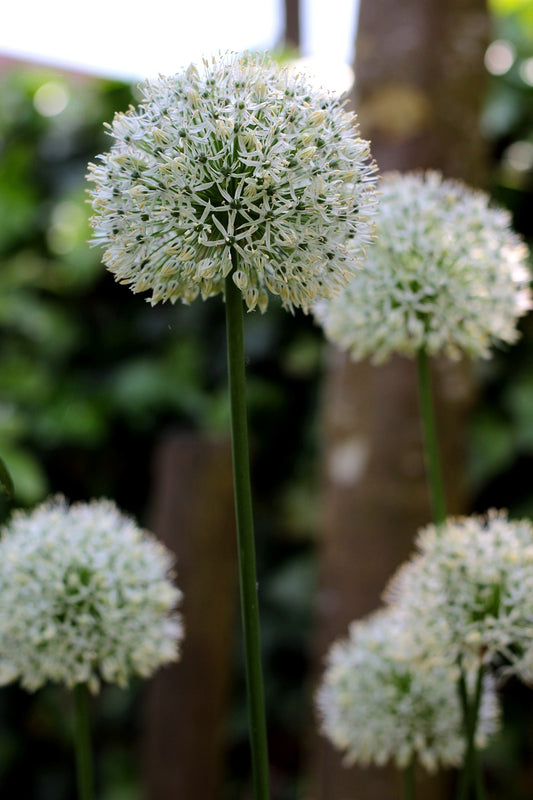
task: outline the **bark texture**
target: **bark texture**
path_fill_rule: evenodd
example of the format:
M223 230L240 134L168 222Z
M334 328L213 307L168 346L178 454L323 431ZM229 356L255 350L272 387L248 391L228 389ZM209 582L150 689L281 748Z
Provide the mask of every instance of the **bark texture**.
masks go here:
M357 38L356 73L356 107L363 135L371 140L373 153L382 172L393 169L402 171L415 168L439 168L449 177L456 177L478 186L485 184L487 175L486 154L479 129L479 117L485 89L484 53L488 38L488 16L484 0L405 0L401 4L390 0L361 0Z
M285 46L299 49L301 36L300 15L300 0L284 0L284 11L285 19L283 40Z
M219 800L223 794L224 764L224 721L227 717L228 689L234 640L237 562L233 502L233 489L230 442L225 439L214 439L195 433L179 433L163 439L156 451L154 465L154 495L152 501L152 530L177 556L177 583L184 595L181 611L185 622L185 644L180 662L159 672L148 686L143 749L144 754L145 800L168 800L172 798L204 798Z
M317 612L316 660L319 668L332 640L346 635L348 623L378 608L382 591L393 570L410 554L414 532L432 519L423 460L422 439L414 362L398 357L380 367L351 363L346 356L332 349L329 355L323 405L324 459L321 554L321 584ZM479 131L479 117L484 91L483 55L488 36L488 19L484 0L361 0L356 56L356 107L363 136L371 140L373 155L382 171L438 168L448 177L462 178L473 185L484 185L486 176L485 150ZM463 512L467 506L464 461L465 418L472 400L473 386L468 365L437 361L433 366L434 389L449 514ZM323 739L313 744L310 790L306 800L393 800L399 796L398 775L392 770L345 768L338 753ZM419 778L419 800L438 800L446 796L443 782Z

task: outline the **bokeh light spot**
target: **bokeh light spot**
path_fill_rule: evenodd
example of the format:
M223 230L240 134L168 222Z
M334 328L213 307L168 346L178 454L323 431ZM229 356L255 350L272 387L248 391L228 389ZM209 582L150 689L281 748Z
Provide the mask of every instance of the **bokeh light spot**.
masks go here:
M484 59L485 66L489 73L496 75L502 75L508 72L515 60L515 50L511 42L504 40L495 40L487 48Z
M533 86L533 56L524 60L520 66L519 72L522 79L528 86Z
M57 81L49 81L40 86L35 93L33 100L34 106L41 115L47 117L52 117L61 113L66 107L70 98L69 93L65 85Z
M520 172L525 172L533 169L533 143L526 141L516 141L506 149L503 157L506 164L514 170Z
M63 201L56 206L53 211L51 221L51 225L47 232L47 239L48 245L53 252L59 255L64 255L72 251L85 235L86 217L82 208L72 201Z

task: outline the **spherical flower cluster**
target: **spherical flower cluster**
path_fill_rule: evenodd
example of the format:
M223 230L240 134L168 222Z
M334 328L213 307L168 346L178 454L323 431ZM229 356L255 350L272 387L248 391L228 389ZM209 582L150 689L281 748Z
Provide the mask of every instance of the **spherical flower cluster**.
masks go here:
M144 83L140 107L117 114L109 131L115 141L109 152L88 167L92 190L94 243L105 246L104 262L119 282L129 284L134 292L150 291L152 304L165 300L186 302L224 292L224 279L231 273L249 308L266 309L269 292L280 296L284 307L308 310L317 299L333 295L344 283L371 238L375 199L375 166L370 162L368 143L358 138L354 117L337 97L312 90L305 79L277 66L266 57L246 53L205 61L201 70L192 64L184 73Z
M332 300L318 304L316 314L330 340L349 352L356 361L368 356L376 363L384 362L394 353L413 357L423 348L430 355L440 353L454 359L463 354L472 357L488 357L491 345L500 341L511 343L517 339L516 320L531 307L526 245L510 228L510 216L507 211L489 206L488 196L456 181L445 180L436 172L384 175L378 184L381 195L376 227L376 241L368 250L364 269L358 270L346 288Z
M445 658L420 658L418 635L424 635L416 626L406 627L401 611L391 607L351 625L348 639L334 644L328 656L327 668L317 698L324 732L334 745L345 752L347 763L374 764L381 765L391 760L401 769L417 759L428 771L433 771L440 765L459 765L465 748L458 690L459 668ZM498 706L493 687L488 681L484 687L476 738L477 746L484 746L488 738L498 727Z
M158 666L176 659L178 644L182 637L182 625L175 609L181 593L171 583L172 556L154 537L138 528L134 522L120 513L112 502L103 500L69 505L61 498L55 498L28 513L18 512L4 529L0 541L0 685L19 679L25 690L34 691L49 681L73 686L84 682L95 693L103 680L125 686L132 675L149 676Z
M397 572L386 592L386 597L400 606L417 627L423 626L451 659L461 662L466 669L478 670L480 663L512 663L533 646L533 526L528 520L510 521L505 513L492 510L482 517L473 516L450 519L438 528L431 525L420 532L417 541L418 553Z

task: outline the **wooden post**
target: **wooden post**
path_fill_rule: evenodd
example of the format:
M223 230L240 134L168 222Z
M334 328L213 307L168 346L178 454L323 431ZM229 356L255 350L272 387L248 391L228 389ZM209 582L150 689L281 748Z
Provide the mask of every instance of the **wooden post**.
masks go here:
M332 348L326 378L323 415L324 437L323 504L320 552L320 587L317 612L316 679L321 675L324 656L333 640L347 634L348 623L378 608L384 586L396 567L410 552L415 531L431 519L422 452L422 439L414 362L399 356L378 369L367 362L356 364ZM489 30L484 0L361 0L356 53L356 107L363 137L371 139L371 149L381 171L436 167L448 177L462 178L474 185L483 185L486 168L485 152L478 127L484 84L483 55ZM473 394L468 364L453 365L441 360L434 365L437 414L449 512L465 511L467 503L464 472L465 418ZM311 744L310 791L305 800L394 800L400 795L395 770L345 768L340 755L322 738ZM421 780L418 797L422 800L439 800L446 794L442 781Z
M284 33L284 45L288 47L299 49L301 36L300 15L300 4L299 0L284 0L284 12L285 16Z
M170 800L174 798L206 798L220 800L223 788L225 744L224 727L227 716L228 689L236 619L236 558L230 440L212 438L199 433L178 433L164 438L156 450L154 462L154 485L151 519L153 532L177 555L177 583L184 594L182 607L185 629L181 660L175 665L160 671L150 683L147 691L144 742L144 779L146 800Z

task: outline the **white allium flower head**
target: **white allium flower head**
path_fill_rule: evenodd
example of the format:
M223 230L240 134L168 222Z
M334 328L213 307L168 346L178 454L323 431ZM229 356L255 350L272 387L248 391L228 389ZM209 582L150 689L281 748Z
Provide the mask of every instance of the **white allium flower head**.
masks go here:
M415 626L407 627L401 611L391 606L351 625L348 638L333 645L328 655L327 666L317 697L323 732L337 748L345 752L346 762L364 765L392 762L399 768L407 767L414 759L431 772L442 766L459 765L465 750L458 690L459 668L446 658L421 658L419 637L425 634ZM487 682L484 686L476 740L479 747L483 746L498 727L499 712L494 686Z
M372 236L375 197L375 166L370 160L368 143L358 137L354 114L348 113L339 97L312 90L306 79L276 65L267 56L228 54L189 68L181 74L145 82L140 106L116 115L109 132L115 141L110 150L89 166L94 234L92 242L105 247L103 261L119 282L129 284L134 292L151 291L150 302L182 300L186 302L224 292L224 279L231 271L249 309L267 309L268 293L279 295L285 308L309 310L317 299L333 295L345 282Z
M527 246L511 228L511 218L507 211L490 205L488 196L454 180L445 180L435 170L424 173L386 174L379 181L380 200L376 224L376 241L368 250L364 268L357 271L345 289L333 300L319 303L315 313L330 340L349 352L355 361L370 356L375 363L385 362L394 353L412 357L423 348L429 355L442 354L457 360L462 354L471 357L489 357L491 345L501 342L512 343L517 339L516 321L531 307Z
M450 657L462 662L466 669L475 671L482 662L500 665L502 658L512 663L533 645L533 526L529 520L511 521L504 511L491 510L485 515L449 519L439 527L431 525L420 531L417 540L417 553L395 574L384 596L397 605L419 626L424 626L433 639L434 647L444 649Z
M102 680L124 686L132 675L149 676L159 666L176 659L183 632L181 620L175 610L181 594L171 581L173 560L170 552L150 534L138 528L134 521L123 515L111 501L103 500L68 505L63 498L57 497L28 512L17 512L3 530L0 540L0 685L19 679L25 690L34 691L47 682L62 683L69 687L83 683L96 693Z

